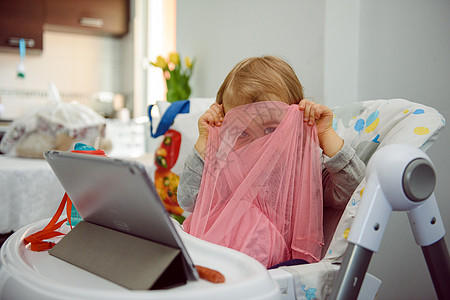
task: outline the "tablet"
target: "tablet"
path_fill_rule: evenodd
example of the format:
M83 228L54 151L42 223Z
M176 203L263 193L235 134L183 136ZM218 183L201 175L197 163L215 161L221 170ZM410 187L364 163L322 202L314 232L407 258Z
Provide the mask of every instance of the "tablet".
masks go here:
M198 280L198 273L185 247L159 197L145 166L137 162L101 156L61 151L51 150L44 153L44 157L51 167L83 220L98 225L166 245L181 250L184 268L188 280Z

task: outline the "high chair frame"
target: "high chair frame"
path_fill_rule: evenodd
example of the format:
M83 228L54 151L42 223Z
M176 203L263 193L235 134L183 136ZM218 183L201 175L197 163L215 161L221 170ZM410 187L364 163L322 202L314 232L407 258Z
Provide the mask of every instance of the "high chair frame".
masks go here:
M329 299L356 299L358 295L373 253L378 251L390 214L394 210L407 212L411 226L416 242L422 249L438 299L447 299L450 294L450 286L447 281L450 276L450 260L444 237L445 230L434 193L436 178L433 166L428 156L417 148L401 144L387 146L376 152L369 162L367 173L368 180L362 203L353 223L351 232L348 238L349 244Z
M316 298L349 299L374 299L381 284L381 280L366 272L373 253L377 251L388 219L392 210L407 211L417 243L421 246L433 280L437 294L449 295L447 290L440 292L440 286L447 288L445 280L450 278L448 267L448 253L443 240L444 232L433 194L435 177L434 173L421 162L431 162L423 152L429 149L437 139L445 125L445 118L434 108L403 99L381 99L355 102L333 108L333 128L343 139L353 147L361 160L367 164L374 158L363 180L354 192L343 212L336 211L327 216L327 227L324 226L325 245L322 260L314 264L284 267L268 271L279 284L283 299L312 299ZM389 147L398 144L408 145L414 149L409 157L403 152ZM404 207L400 207L381 198L401 199ZM410 166L405 184L402 180L405 169L412 160L416 162ZM379 176L378 163L386 168L383 176ZM397 179L394 186L390 185L392 181L394 171ZM426 176L419 175L422 169L428 170ZM416 188L407 181L415 179ZM442 268L443 262L447 262L447 269ZM397 166L392 156L396 153ZM429 211L424 213L426 206ZM424 221L419 225L418 220ZM337 216L338 220L332 219ZM384 181L380 183L381 177Z

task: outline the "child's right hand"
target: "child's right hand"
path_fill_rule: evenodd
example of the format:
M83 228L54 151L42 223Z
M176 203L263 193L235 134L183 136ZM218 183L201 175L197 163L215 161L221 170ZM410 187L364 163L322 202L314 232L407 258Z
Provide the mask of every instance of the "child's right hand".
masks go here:
M331 109L323 105L317 104L311 101L305 100L307 99L302 99L299 104L299 109L303 111L305 117L304 121L310 126L316 124L318 133L319 144L323 151L323 153L329 157L333 156L340 151L343 146L344 142L342 138L336 133L332 126L333 118L333 113Z
M207 111L199 118L198 122L198 126L199 136L195 144L195 148L204 159L205 157L205 153L207 141L208 139L210 126L221 126L224 116L224 112L222 104L213 103Z

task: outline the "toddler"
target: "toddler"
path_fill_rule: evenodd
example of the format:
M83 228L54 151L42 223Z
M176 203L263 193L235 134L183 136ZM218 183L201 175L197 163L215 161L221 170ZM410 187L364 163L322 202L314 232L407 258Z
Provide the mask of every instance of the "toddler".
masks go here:
M236 65L225 79L217 94L216 101L198 120L199 136L192 151L187 158L178 189L178 202L183 209L193 213L186 221L184 225L186 231L203 239L244 252L269 267L302 262L316 262L321 259L322 233L322 205L335 209L343 209L365 173L365 165L357 156L354 149L340 138L332 127L333 113L328 107L303 99L303 88L293 70L284 60L271 56L247 58ZM315 145L319 145L324 158L323 167L320 157L316 155ZM257 169L262 162L265 169Z

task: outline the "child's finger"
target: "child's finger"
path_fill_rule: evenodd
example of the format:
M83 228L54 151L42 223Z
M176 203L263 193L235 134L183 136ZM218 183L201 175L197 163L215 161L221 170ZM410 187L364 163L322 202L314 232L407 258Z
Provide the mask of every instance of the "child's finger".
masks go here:
M315 107L315 119L317 120L321 118L324 114L326 111L326 107L322 105L317 105L317 107Z
M306 103L305 101L304 112L304 121L306 122L310 119L311 107L311 102L307 101Z
M210 106L210 110L212 108L218 110L216 111L221 111L222 109L222 104L214 103Z
M218 114L216 110L211 108L211 109L208 110L208 114L210 114L212 118L211 122L210 123L211 125L215 125L220 126L223 119L220 114L219 112Z
M313 126L316 120L316 111L317 105L313 104L314 105L311 105L309 112L308 125L312 126L312 124Z
M302 110L302 112L305 108L308 102L308 100L304 99L302 99L299 103L298 105L300 110Z
M299 109L304 111L304 121L308 123L307 124L311 126L315 124L317 120L319 120L327 111L326 112L327 107L320 105L308 100L302 99L299 104Z
M215 116L216 120L216 126L217 124L222 122L224 116L223 114L223 110L222 105L221 105L214 103L211 107L210 109L211 113Z
M214 103L209 107L212 108L219 108L217 109L222 110L222 104Z
M213 125L215 122L215 118L211 112L212 111L208 110L202 115L199 121L199 123L203 126Z
M210 116L209 123L210 125L215 126L221 126L223 118L220 113L220 112L218 113L214 108L213 110L212 108L208 110L208 115Z

